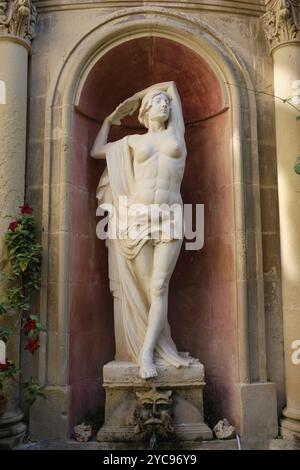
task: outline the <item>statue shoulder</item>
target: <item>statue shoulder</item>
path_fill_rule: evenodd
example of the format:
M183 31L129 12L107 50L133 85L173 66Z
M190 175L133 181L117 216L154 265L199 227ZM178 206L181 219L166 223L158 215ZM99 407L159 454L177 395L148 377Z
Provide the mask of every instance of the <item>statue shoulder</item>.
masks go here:
M142 134L133 134L128 136L128 144L130 148L133 148L140 144L140 143L143 139L144 135Z

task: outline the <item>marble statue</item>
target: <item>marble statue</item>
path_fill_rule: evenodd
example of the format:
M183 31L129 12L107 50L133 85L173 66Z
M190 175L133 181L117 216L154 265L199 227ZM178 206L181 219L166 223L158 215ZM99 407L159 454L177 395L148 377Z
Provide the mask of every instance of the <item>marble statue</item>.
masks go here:
M188 366L196 361L186 353L179 353L171 337L170 328L167 317L169 282L175 267L182 243L182 238L175 237L175 222L172 218L172 211L164 210L159 217L155 232L149 221L150 207L168 207L174 204L182 208L182 201L180 190L187 152L184 136L185 130L179 94L174 82L166 82L154 85L134 95L120 104L104 121L91 150L91 157L99 159L106 159L107 167L101 177L97 191L99 203L111 203L115 210L118 220L122 220L123 210L127 209L127 222L123 225L119 222L119 236L108 242L109 256L114 255L117 273L110 275L112 284L116 279L120 286L119 294L122 311L122 318L127 350L134 363L138 364L140 377L146 379L157 376L156 364L161 362L175 367ZM138 120L148 131L143 134L129 135L115 142L107 142L110 125L120 125L123 118L134 113L139 108ZM132 212L127 208L138 205L148 210L136 210ZM133 228L138 228L138 236L128 236Z

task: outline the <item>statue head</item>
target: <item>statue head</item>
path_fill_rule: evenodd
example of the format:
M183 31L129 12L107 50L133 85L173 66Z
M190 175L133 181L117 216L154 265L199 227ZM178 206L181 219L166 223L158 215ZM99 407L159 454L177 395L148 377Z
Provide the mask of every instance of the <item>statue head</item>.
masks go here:
M142 100L139 112L138 121L148 129L149 127L149 120L154 120L166 123L169 118L170 113L171 109L171 100L170 96L166 93L160 90L151 90L146 94Z

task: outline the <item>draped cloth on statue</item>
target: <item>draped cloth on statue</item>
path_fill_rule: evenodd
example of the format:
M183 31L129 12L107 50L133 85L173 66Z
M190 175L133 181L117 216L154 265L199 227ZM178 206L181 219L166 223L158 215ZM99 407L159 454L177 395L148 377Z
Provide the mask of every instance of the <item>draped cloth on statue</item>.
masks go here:
M113 215L110 219L108 228L109 236L107 243L109 250L114 250L118 273L110 274L110 287L113 292L115 283L119 283L119 289L118 296L121 301L124 333L129 354L134 362L139 364L139 357L146 333L148 317L150 306L145 292L147 287L144 279L140 278L134 267L134 259L146 243L153 243L150 237L151 229L149 219L145 214L128 215L126 201L130 200L131 190L134 186L134 175L133 162L128 143L128 135L126 137L116 142L107 145L106 154L107 167L101 177L97 190L97 196L100 206L107 210L106 204L111 204L113 208ZM177 367L187 364L187 358L179 354L171 337L169 324L166 319L166 324L157 342L155 350L155 359L161 359L168 364ZM171 234L169 238L165 237L163 241L156 240L155 243L169 241L173 239ZM138 226L138 231L134 229ZM117 236L112 238L112 234Z

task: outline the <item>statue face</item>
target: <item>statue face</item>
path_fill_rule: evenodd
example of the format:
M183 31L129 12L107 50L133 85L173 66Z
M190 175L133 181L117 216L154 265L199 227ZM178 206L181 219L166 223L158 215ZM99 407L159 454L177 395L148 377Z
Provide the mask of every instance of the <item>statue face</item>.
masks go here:
M150 121L154 121L165 122L168 120L170 113L170 103L168 97L163 93L161 93L156 95L152 98L151 105L151 106L148 112L148 120Z

